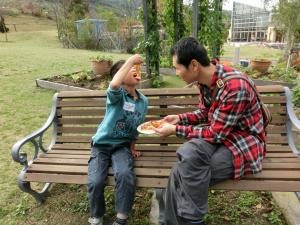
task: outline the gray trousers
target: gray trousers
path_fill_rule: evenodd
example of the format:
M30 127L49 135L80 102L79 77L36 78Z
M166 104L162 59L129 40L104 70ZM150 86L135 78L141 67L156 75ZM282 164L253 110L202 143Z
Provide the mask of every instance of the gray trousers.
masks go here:
M185 221L189 220L201 220L208 210L208 187L223 180L234 178L233 154L225 145L213 145L201 139L192 139L181 146L177 151L178 161L172 170L169 179L166 194L165 221L165 225L186 225L193 224Z

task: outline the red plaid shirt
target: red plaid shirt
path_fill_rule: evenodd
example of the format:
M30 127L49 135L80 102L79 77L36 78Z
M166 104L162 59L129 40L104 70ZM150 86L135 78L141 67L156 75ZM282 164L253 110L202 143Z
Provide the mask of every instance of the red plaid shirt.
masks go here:
M260 106L255 93L247 81L240 79L232 79L226 82L225 86L219 90L214 101L211 105L211 95L218 79L223 79L228 76L239 74L248 77L244 74L231 68L218 64L212 78L212 84L210 90L207 86L198 84L200 92L198 109L193 112L179 114L180 122L176 127L176 135L182 137L190 139L195 138L201 138L213 144L224 144L232 151L234 158L234 178L238 179L245 174L256 173L262 171L262 161L265 155L265 133L263 123L263 119ZM251 83L253 81L248 78Z

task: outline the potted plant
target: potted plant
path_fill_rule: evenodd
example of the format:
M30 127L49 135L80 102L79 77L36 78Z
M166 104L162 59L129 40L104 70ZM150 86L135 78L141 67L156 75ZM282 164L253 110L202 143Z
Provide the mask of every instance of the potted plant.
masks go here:
M98 56L91 58L91 68L94 74L97 75L108 75L112 66L113 62L112 58L110 57L105 56L101 55L98 55Z
M291 63L292 67L294 67L294 69L297 69L295 70L300 71L300 58L298 55L297 57L293 59Z
M250 67L254 70L256 70L262 73L266 73L268 70L271 64L271 61L267 59L253 59L252 61L251 59Z

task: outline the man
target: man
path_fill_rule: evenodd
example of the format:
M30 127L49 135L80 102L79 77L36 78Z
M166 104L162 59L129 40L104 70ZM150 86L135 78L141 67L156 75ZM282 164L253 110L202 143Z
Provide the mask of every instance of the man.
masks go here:
M155 130L161 136L175 135L189 140L177 150L178 161L171 171L166 194L166 212L165 225L175 225L204 224L203 217L208 212L208 187L218 182L233 178L238 179L246 174L257 173L262 170L262 163L265 153L265 134L260 104L256 95L249 82L253 82L244 74L232 68L210 62L205 49L196 39L190 37L181 39L172 49L173 63L177 74L187 83L196 83L200 91L198 109L193 112L167 116L163 119L169 123ZM236 78L223 82L225 78L233 75L241 75L247 80ZM219 86L214 96L213 92L217 85Z

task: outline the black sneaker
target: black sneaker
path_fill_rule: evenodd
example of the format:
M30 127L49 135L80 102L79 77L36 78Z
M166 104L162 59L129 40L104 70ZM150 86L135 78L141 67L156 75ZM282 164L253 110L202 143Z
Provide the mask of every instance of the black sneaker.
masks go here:
M126 225L127 219L121 219L117 218L113 224L114 225Z

